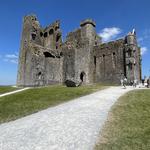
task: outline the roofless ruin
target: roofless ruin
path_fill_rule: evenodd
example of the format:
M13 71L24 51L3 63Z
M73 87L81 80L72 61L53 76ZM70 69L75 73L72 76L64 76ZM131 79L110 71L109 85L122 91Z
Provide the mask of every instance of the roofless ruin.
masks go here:
M95 31L96 24L93 20L89 19L84 20L80 23L80 27L76 30L68 34L64 43L62 40L62 35L60 27L60 21L56 21L50 25L44 28L41 27L36 17L32 15L33 16L25 16L23 22L23 27L21 45L20 51L18 72L17 83L18 86L42 86L51 84L64 83L67 81L72 81L75 83L83 84L104 83L119 83L122 75L125 75L127 78L129 83L135 79L140 82L141 76L141 61L140 48L138 45L136 38L136 33L134 30L124 37L115 41L110 42L106 43L102 43L101 38Z

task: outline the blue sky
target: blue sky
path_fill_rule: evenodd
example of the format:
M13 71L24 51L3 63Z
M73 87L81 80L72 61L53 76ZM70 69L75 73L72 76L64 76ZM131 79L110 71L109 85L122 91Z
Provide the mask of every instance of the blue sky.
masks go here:
M108 41L117 38L121 37L125 35L135 27L137 34L139 43L142 48L143 53L142 58L142 75L150 75L150 8L150 0L1 0L0 5L0 85L5 84L16 84L17 68L17 59L19 51L21 35L22 27L22 22L23 16L30 14L36 14L42 26L45 26L58 19L62 20L61 21L61 26L63 33L64 38L67 33L79 27L80 21L86 18L91 18L95 21L97 25L96 27L97 33L101 33L104 41Z

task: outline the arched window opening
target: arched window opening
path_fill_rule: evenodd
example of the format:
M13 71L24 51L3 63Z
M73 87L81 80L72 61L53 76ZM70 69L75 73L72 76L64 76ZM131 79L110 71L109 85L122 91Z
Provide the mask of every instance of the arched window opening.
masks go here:
M57 42L60 40L61 36L62 35L57 35L56 39L56 43Z
M44 37L47 37L47 32L45 32L44 35Z
M42 37L43 36L43 32L40 32L40 36Z
M105 61L105 55L104 53L102 57L103 59L101 60Z
M51 54L52 53L46 52L44 52L44 56L47 57L55 58L56 57Z
M36 35L37 34L33 33L30 35L32 36L32 40L35 40L36 36Z
M60 56L63 56L63 52L60 52Z
M115 52L113 52L112 57L112 64L114 69L116 66L116 58L115 54L116 56Z
M52 29L49 30L49 35L52 35L54 32L54 30Z
M40 71L38 74L38 78L40 81L42 74Z

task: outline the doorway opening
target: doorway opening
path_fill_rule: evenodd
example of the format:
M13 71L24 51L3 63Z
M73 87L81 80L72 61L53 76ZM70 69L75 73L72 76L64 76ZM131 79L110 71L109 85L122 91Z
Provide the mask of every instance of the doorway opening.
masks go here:
M80 79L83 83L85 80L85 72L81 72L80 75Z

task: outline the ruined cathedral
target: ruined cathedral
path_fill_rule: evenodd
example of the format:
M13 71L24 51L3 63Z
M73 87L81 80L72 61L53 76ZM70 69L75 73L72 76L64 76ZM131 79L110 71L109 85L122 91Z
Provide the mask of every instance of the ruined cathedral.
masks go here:
M141 76L141 61L140 48L138 45L136 38L136 33L134 30L130 32L124 37L117 40L106 43L102 43L101 37L96 33L95 29L96 25L94 21L90 19L82 20L79 28L74 31L69 33L64 42L62 39L62 35L60 27L60 21L56 21L48 26L44 28L40 26L39 22L35 15L25 16L23 20L23 27L19 60L17 83L18 86L40 86L60 83L64 83L67 81L72 81L76 83L88 84L99 83L120 83L120 79L122 76L126 76L129 84L135 79L140 82Z

